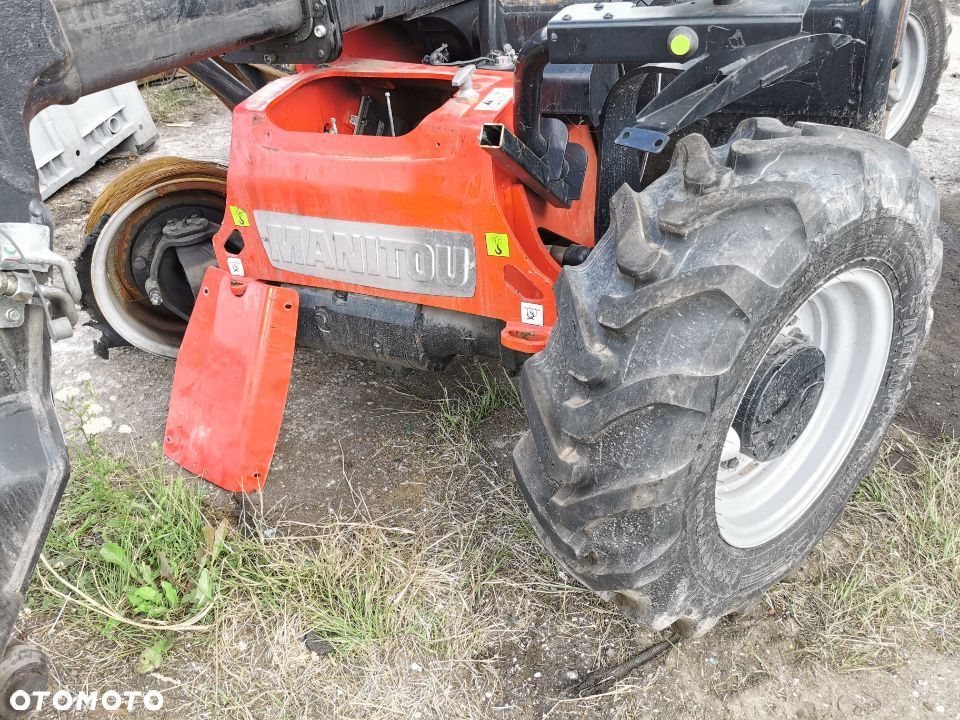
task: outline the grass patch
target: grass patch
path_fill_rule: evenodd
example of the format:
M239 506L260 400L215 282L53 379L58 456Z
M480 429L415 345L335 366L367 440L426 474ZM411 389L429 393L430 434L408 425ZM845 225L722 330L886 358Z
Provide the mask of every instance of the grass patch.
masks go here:
M313 636L341 656L388 645L445 657L471 643L474 630L462 599L469 596L456 572L456 555L431 547L413 531L353 519L286 532L284 528L271 529L271 538L237 525L234 518L216 516L205 509L200 487L164 470L162 462L135 465L91 443L89 452L75 453L73 476L45 547L46 566L41 565L29 602L34 610L52 611L68 603L64 621L103 634L123 657L139 653L142 673L158 668L176 636L215 637L238 610L268 623L279 618L313 632Z
M946 439L922 446L905 437L887 443L876 467L860 486L842 519L797 575L770 591L775 608L789 613L798 620L801 653L844 669L868 666L899 660L903 647L918 644L936 649L956 651L960 646L960 442Z
M199 101L209 94L204 87L191 77L179 75L172 79L156 85L142 87L141 93L154 121L161 124L187 121L192 119L191 111Z
M74 476L45 550L55 573L41 566L30 597L26 633L53 657L62 678L102 686L137 669L159 668L147 681L175 684L187 717L490 717L503 706L530 717L636 717L674 701L679 687L702 675L716 697L735 696L750 686L794 674L795 643L801 655L844 669L886 663L916 651L918 644L955 650L960 627L958 545L960 443L948 441L920 449L904 441L888 444L878 467L862 485L844 518L796 575L769 593L778 616L731 622L597 699L567 698L570 669L582 672L629 657L656 638L619 615L613 607L568 579L536 540L508 467L514 442L525 427L515 386L497 372L471 364L468 378L450 387L439 402L410 395L413 412L429 407L430 424L409 437L411 461L398 471L397 481L423 484L415 505L374 521L361 494L380 488L346 480L358 510L314 526L287 524L254 508L252 523L204 504L204 484L184 483L150 450L144 462L131 447L120 457L99 447L95 438L75 430L91 449L74 455ZM153 584L156 607L130 598L145 584ZM97 414L78 398L74 410L85 428ZM167 603L162 578L176 591L177 604Z
M476 446L478 431L485 422L502 410L511 410L517 413L522 413L522 402L517 388L509 378L495 374L478 363L475 367L478 378L470 383L460 383L452 394L447 392L439 404L439 409L436 415L436 422L442 436L448 445L457 446Z
M420 511L403 523L366 516L366 505L351 484L357 511L318 525L287 524L256 509L256 495L246 498L253 522L205 503L205 485L181 478L150 449L143 460L136 448L127 447L122 455L108 450L84 432L95 404L74 393L66 407L79 421L74 429L73 475L44 552L50 566L39 566L23 627L51 656L66 677L136 678L136 669L175 676L185 700L214 717L304 717L319 708L353 708L353 716L409 716L413 706L436 706L439 716L485 717L487 697L475 687L485 676L485 653L538 618L538 608L569 592L534 538L505 465L493 458L487 446L521 421L517 394L510 381L481 369L430 407L433 431L409 473L423 476L433 487ZM171 586L170 603L161 581Z

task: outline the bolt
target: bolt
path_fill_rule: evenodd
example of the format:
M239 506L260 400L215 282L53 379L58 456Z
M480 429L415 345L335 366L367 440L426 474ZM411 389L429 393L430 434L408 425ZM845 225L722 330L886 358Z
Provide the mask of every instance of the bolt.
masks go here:
M133 261L133 268L137 270L143 270L147 268L147 259L142 256L136 256Z
M327 34L328 31L326 26L322 24L318 24L314 29L314 35L318 38L324 38Z
M14 323L18 323L22 319L22 315L19 309L15 308L9 308L5 314L5 319L9 322Z
M277 55L272 53L268 53L263 56L263 60L265 64L272 64L276 63L277 59Z
M149 292L149 299L152 305L159 306L163 304L163 298L161 292L155 289Z
M844 29L844 21L842 17L835 17L832 22L832 30L839 32Z
M558 35L555 32L550 34L550 41L556 43L559 39Z
M568 14L566 14L562 16L562 20L567 21L568 21L572 19L572 15Z
M603 3L597 3L594 5L594 9L600 11L598 10L602 10L604 6Z
M613 14L608 12L602 17L605 19L613 19L614 15Z

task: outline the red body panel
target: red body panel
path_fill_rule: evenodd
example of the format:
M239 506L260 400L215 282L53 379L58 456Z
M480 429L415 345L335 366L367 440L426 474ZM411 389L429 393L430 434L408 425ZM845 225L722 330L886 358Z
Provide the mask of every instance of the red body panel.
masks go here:
M174 379L164 443L165 455L180 465L231 492L259 490L267 475L281 424L293 360L299 298L295 290L236 280L217 268L209 268L207 272L179 354Z
M478 144L482 124L492 121L512 126L512 104L508 99L493 110L484 102L495 89L501 99L512 91L513 73L476 71L473 82L480 99L468 103L445 97L410 132L399 137L357 136L351 124L366 85L399 93L416 84L411 96L452 94L450 82L457 69L385 61L345 59L327 68L302 73L272 83L235 109L227 204L244 212L228 217L214 243L221 268L229 267L224 243L234 230L240 231L245 245L240 255L247 278L362 293L500 319L507 324L501 338L506 347L530 353L542 349L556 316L552 286L560 270L537 233L540 227L580 245L593 245L596 166L594 142L588 128L571 127L571 140L585 146L590 157L582 198L568 210L550 206L511 177ZM322 218L466 233L474 238L476 257L476 291L469 297L451 297L373 288L277 269L271 264L259 236L254 214L259 210ZM521 302L543 306L542 325L523 323ZM487 233L509 237L509 258L501 251L488 253ZM328 134L333 117L340 134Z

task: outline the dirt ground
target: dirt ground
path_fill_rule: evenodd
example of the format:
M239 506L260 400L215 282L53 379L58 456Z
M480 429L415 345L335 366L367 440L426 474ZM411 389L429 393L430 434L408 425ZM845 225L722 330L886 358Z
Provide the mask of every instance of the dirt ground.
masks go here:
M302 349L297 351L288 403L275 459L261 502L278 518L312 523L353 507L359 495L374 515L390 513L395 523L416 527L425 502L435 497L431 477L417 471L419 447L429 445L436 430L428 415L433 401L456 389L459 382L476 371L470 363L462 363L440 375L417 375L400 382L379 377L372 363ZM637 676L627 690L645 713L666 717L954 717L960 719L960 657L917 648L905 648L905 663L847 674L798 660L793 652L797 629L788 622L765 622L762 608L745 619L727 622L703 639L687 643L665 663ZM952 63L941 84L940 101L929 117L923 137L914 146L915 154L941 191L944 266L936 301L933 333L915 376L912 397L898 424L925 436L956 435L960 421L960 374L957 346L960 324L960 33L953 33ZM585 671L605 646L606 638L576 638L577 609L568 610L562 628L550 622L528 628L522 638L488 648L483 662L487 686L467 688L480 703L489 685L489 717L606 717L606 705L565 704L556 699L567 673ZM78 376L86 373L114 429L104 435L108 442L122 448L134 443L142 447L161 442L174 364L132 349L115 349L106 363L90 352L95 332L86 327L54 348L54 389L74 384ZM161 124L161 139L151 155L169 154L201 158L227 158L231 118L215 101L203 98L173 124ZM69 255L78 253L85 214L98 193L129 161L112 161L64 189L50 201L58 222L57 245ZM503 483L513 483L508 456L525 423L517 412L503 412L485 426L480 439ZM640 647L654 637L636 630L633 641ZM133 429L128 436L115 432L123 424ZM166 669L165 676L177 677L178 669Z

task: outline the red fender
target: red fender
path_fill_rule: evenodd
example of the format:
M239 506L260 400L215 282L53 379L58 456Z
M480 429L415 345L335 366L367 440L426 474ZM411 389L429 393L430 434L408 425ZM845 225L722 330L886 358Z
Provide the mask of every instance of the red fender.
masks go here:
M164 442L165 455L188 470L229 491L257 491L265 482L277 441L290 380L295 345L299 296L294 290L253 281L239 281L214 266L207 271L179 353L175 373Z

